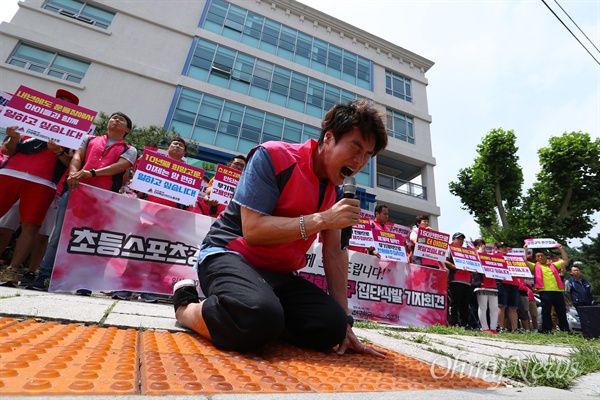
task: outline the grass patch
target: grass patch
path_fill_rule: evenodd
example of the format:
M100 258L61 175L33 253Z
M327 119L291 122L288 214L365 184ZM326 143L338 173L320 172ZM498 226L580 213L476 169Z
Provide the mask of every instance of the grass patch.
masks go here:
M499 357L497 360L497 371L507 378L523 382L531 386L547 386L562 389L566 389L570 387L575 379L583 375L593 372L600 371L600 346L590 343L577 344L569 355L569 360L561 360L554 358L550 358L546 361L542 361L535 356L529 356L522 360L514 358Z
M437 349L432 347L428 347L426 350L446 357L451 359L455 359L455 358L452 354L440 349Z

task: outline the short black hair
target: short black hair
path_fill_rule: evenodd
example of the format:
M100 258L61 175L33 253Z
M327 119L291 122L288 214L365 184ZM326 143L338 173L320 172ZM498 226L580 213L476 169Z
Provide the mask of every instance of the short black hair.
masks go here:
M387 209L388 209L388 206L384 204L382 204L378 205L375 209L375 213L381 213L384 208Z
M237 155L233 157L232 157L230 161L231 164L235 159L241 159L245 161L243 162L247 162L246 156L242 155Z
M418 215L416 218L416 223L414 223L418 226L422 220L426 220L429 221L430 219L429 215Z
M174 137L176 138L171 139L168 144L167 147L171 145L174 142L179 142L183 144L185 152L186 150L187 152L187 143L184 138L178 137Z
M359 129L364 139L375 138L375 144L372 156L374 156L386 148L388 141L388 136L384 121L386 116L371 105L364 99L354 99L345 104L338 104L329 110L322 122L322 127L318 143L319 146L323 144L327 132L331 131L336 143L340 140L342 136L350 132L355 128Z
M130 131L125 134L125 136L131 131L132 127L132 121L127 115L122 112L118 111L119 112L115 112L110 115L109 119L113 117L115 115L117 115L125 119L128 127Z

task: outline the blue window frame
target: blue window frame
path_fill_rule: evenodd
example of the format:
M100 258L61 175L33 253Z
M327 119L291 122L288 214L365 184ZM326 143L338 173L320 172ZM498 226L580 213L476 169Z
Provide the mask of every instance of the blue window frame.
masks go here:
M107 30L116 14L85 2L74 0L48 0L43 4L42 8L76 20Z
M89 63L51 51L43 49L22 43L20 43L6 63L16 66L47 75L72 82L80 83L89 68Z
M372 62L365 58L313 37L275 21L221 0L213 0L208 3L208 8L200 22L200 26L205 29L218 34L243 43L305 66L365 89L372 91Z
M411 102L412 102L412 97L411 80L386 70L386 93L398 98Z
M415 143L414 124L413 118L397 112L393 110L387 109L387 125L388 135L397 139L413 144Z

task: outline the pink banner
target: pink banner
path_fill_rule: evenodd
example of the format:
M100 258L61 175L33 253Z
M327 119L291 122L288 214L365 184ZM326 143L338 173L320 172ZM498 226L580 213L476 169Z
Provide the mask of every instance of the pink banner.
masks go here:
M173 208L85 185L79 185L78 189L71 192L50 287L50 291L71 291L82 288L98 291L125 290L167 294L172 294L172 287L175 282L188 278L197 280L197 275L193 268L196 262L198 249L213 220L209 217Z
M349 313L357 319L374 321L403 326L420 326L425 327L437 324L446 324L447 288L446 272L412 264L380 259L362 253L350 251L348 287L348 295ZM322 245L318 243L307 255L307 266L299 272L301 276L326 290L327 284L323 271L321 251Z
M145 201L82 184L71 193L60 241L54 270L49 290L53 292L73 291L82 288L98 291L126 290L140 292L171 294L174 283L185 278L197 280L197 275L193 268L197 259L198 249L213 220L205 216ZM350 250L348 294L350 312L355 318L382 322L398 325L427 326L446 323L447 285L446 272L410 264L381 259ZM321 244L315 243L307 254L307 266L298 273L326 291L326 281L322 264Z
M503 255L498 253L492 254L479 253L479 258L481 262L484 272L485 276L494 279L500 279L513 280L508 269Z
M215 174L210 196L210 200L215 200L222 204L226 205L231 201L233 194L241 176L241 171L235 169L230 167L219 164Z

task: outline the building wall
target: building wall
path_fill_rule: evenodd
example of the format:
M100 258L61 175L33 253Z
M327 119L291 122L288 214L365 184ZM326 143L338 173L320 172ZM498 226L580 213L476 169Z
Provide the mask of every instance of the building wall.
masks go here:
M414 145L391 137L385 155L418 168L421 186L427 186L427 200L376 187L377 161L373 162L371 184L362 188L401 215L431 214L432 227L436 225L440 211L436 201L430 128L431 118L428 111L425 73L433 66L432 62L416 54L293 0L231 2L246 9L364 57L372 61L373 92L269 53L198 27L206 5L206 1L174 2L171 8L160 2L126 2L114 0L98 0L93 3L116 14L108 30L95 27L41 8L44 0L26 0L19 3L20 8L11 22L0 25L0 89L11 92L22 84L50 94L61 86L79 95L82 106L107 113L119 110L127 113L138 126L158 125L169 126L168 115L173 106L178 86L188 88L275 114L318 128L321 119L182 75L196 36L336 86L372 100L383 111L389 108L413 118L415 135ZM19 41L89 62L90 66L81 83L74 83L23 69L6 63ZM410 79L412 86L412 102L406 101L386 94L386 69ZM205 145L208 150L227 151L217 146Z

